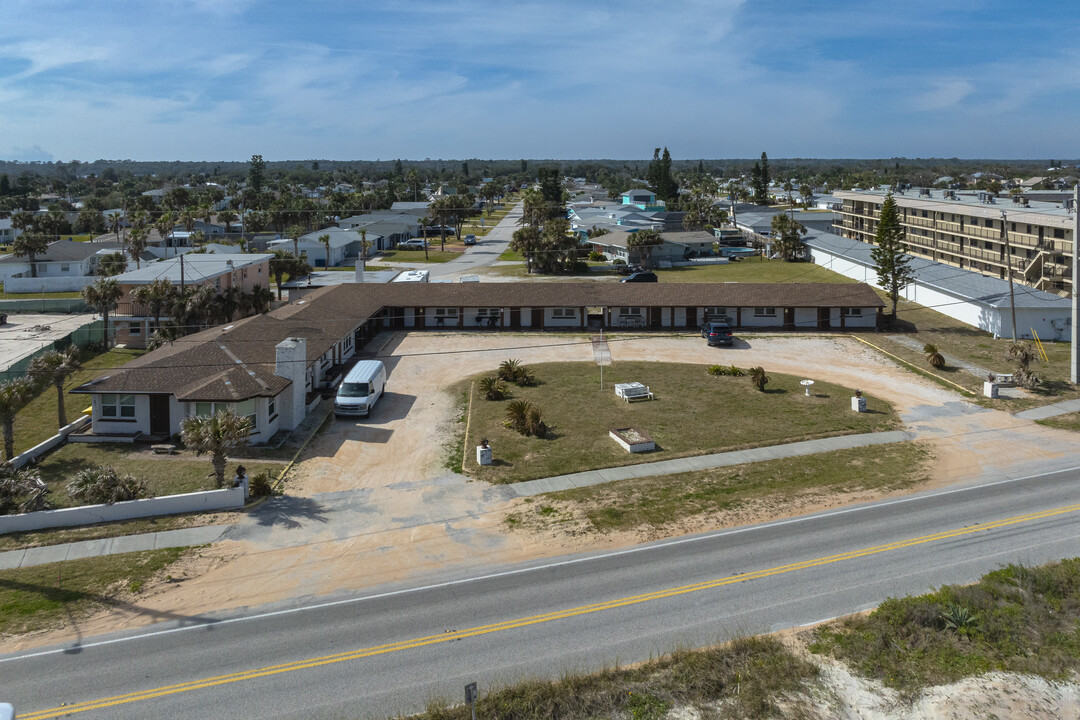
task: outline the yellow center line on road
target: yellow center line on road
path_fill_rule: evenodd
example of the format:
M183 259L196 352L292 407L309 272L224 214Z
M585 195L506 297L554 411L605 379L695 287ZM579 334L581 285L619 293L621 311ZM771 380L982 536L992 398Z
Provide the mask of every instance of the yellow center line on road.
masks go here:
M785 565L573 608L402 641L235 673L223 675L106 698L57 707L21 715L22 720L41 720L75 714L248 680L437 644L565 619L725 586L873 555L1053 517L1080 511L1080 503L958 529L954 529Z

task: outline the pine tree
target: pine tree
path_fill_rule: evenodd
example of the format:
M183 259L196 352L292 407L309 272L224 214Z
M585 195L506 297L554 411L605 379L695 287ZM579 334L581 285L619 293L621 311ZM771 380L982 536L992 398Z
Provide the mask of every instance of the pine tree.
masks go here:
M895 201L890 192L883 204L875 238L875 247L870 251L878 277L878 284L890 296L891 306L890 325L895 324L900 291L914 280L914 273L909 264L911 258L904 253L904 230L901 225L899 215Z

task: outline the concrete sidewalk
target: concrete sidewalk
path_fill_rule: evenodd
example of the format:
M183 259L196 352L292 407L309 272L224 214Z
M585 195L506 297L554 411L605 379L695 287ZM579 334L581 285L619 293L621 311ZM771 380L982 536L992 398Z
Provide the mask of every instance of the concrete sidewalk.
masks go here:
M522 482L506 486L518 497L526 497L634 478L649 477L717 468L784 458L796 457L832 451L907 441L914 439L914 434L904 431L888 431L826 438L751 449L594 470Z
M207 526L91 540L10 551L0 553L0 570L12 569L87 558L140 551L208 544L217 541L232 526L226 525Z
M1016 413L1014 417L1027 420L1040 420L1080 411L1080 399L1075 399L1056 403Z

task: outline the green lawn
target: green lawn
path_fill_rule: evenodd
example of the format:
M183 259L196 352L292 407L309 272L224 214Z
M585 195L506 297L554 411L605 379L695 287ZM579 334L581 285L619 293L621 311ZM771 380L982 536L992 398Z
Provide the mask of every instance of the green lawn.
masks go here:
M924 306L901 300L898 306L898 329L920 347L928 343L935 344L941 352L952 355L980 367L996 372L1012 372L1013 366L1007 355L1007 350L1012 340L1008 338L995 339L992 335ZM1044 342L1049 363L1038 362L1034 370L1045 382L1031 399L1016 399L1002 398L987 403L1014 412L1030 407L1080 397L1080 390L1069 382L1069 363L1070 350L1068 342ZM882 334L864 335L866 340L918 367L935 373L981 395L983 378L976 376L965 369L948 365L939 369L930 368L923 354Z
M44 387L31 403L18 413L15 424L15 449L17 453L28 449L56 434L58 426L56 390L51 383ZM146 351L114 348L107 352L83 356L83 369L70 377L65 384L65 405L68 422L77 419L90 404L90 395L72 395L68 390L106 374Z
M64 292L34 293L8 293L3 290L3 283L0 283L0 299L24 300L29 299L66 299L81 298L81 292Z
M450 250L442 251L438 249L440 245L438 241L429 239L430 244L426 260L423 250L401 250L383 251L377 256L377 260L385 262L394 262L414 264L435 263L444 263L457 258L461 256L462 252Z
M110 464L118 471L145 480L152 494L157 496L213 489L215 485L209 456L196 457L192 454L172 455L152 455L147 446L116 443L69 443L48 454L37 463L36 467L50 488L49 500L57 507L71 507L79 504L68 496L65 486L79 470ZM261 463L243 460L249 478L263 471L277 474L284 465L277 463ZM237 460L229 460L226 479L232 476Z
M599 388L600 368L590 363L551 363L532 367L541 385L529 388L511 387L511 399L489 402L477 393L474 397L467 446L474 447L483 436L489 439L494 449L495 464L479 468L474 456L465 458L464 471L487 482L506 483L573 472L829 436L892 429L900 423L890 404L877 398L868 398L869 414L852 413L849 406L853 388L845 388L818 381L811 397L805 397L796 377L773 373L765 393L758 392L746 377L710 377L706 366L651 362L621 362L604 370L604 389ZM546 439L525 437L503 426L508 402L517 399L527 400L542 409L546 422L554 428ZM607 435L610 428L636 427L653 437L659 449L651 453L629 454ZM636 381L651 387L655 400L628 404L614 396L613 383ZM453 390L458 393L470 386L468 381Z
M535 528L560 523L573 516L567 512L576 506L588 518L592 531L617 531L646 527L661 528L688 518L734 511L753 503L775 506L779 515L795 499L867 490L890 491L914 485L926 479L929 451L917 443L897 443L888 445L837 451L681 474L620 481L545 495L530 505L527 511L509 516L506 522L512 527L519 523Z
M525 258L521 253L510 249L507 249L498 256L498 261L509 261L524 262Z
M186 547L124 554L69 561L26 568L0 571L0 637L51 628L106 608L124 604L120 597L139 593L147 581L165 570L186 552Z
M953 683L963 678L996 670L1039 675L1053 682L1072 680L1080 665L1080 558L1033 568L1011 565L983 576L977 584L944 586L931 594L887 600L872 612L819 628L809 650L845 661L856 672L898 690L910 698L928 686Z
M1070 413L1060 416L1037 421L1039 424L1054 428L1073 431L1080 432L1080 413Z

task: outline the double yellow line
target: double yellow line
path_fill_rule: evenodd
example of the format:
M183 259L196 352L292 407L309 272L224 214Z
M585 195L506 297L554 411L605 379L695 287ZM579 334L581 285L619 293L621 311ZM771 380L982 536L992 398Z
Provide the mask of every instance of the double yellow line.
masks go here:
M682 595L873 555L1054 517L1080 511L1080 503L963 528L955 529L785 565L588 605L481 626L318 657L236 673L211 677L128 694L68 705L21 715L22 720L41 720L90 711L290 672L312 668L510 630Z

